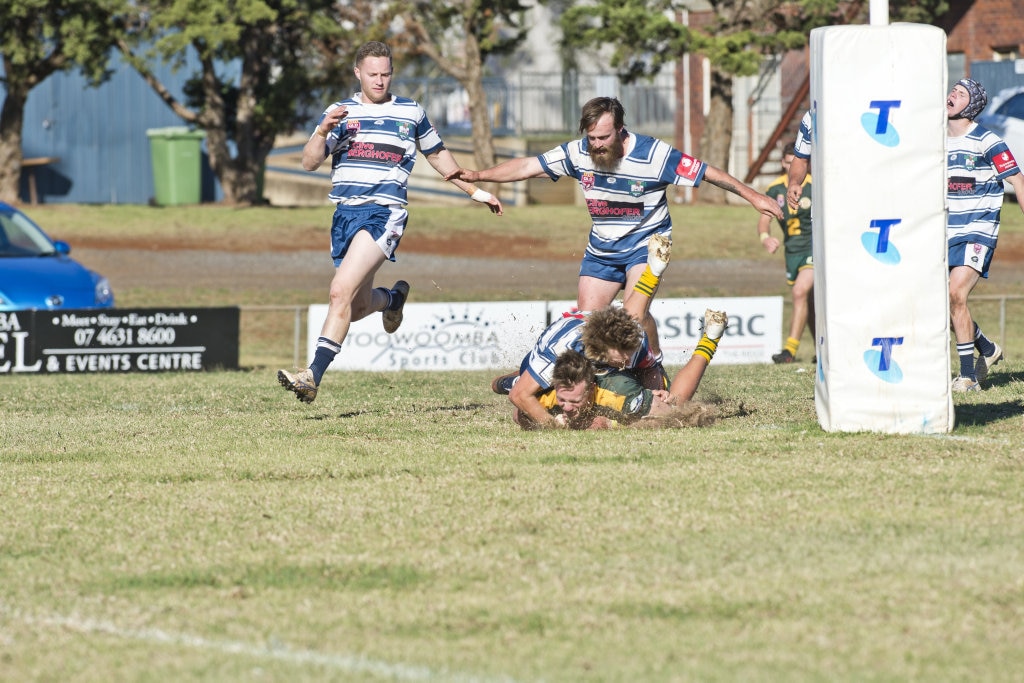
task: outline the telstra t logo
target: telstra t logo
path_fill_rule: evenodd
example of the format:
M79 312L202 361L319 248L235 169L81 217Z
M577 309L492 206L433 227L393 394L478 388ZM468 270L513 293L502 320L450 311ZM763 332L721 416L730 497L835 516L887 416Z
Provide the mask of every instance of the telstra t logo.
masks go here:
M878 111L869 111L862 114L861 121L864 130L877 142L888 147L896 147L900 141L899 134L890 120L890 110L900 108L901 100L876 100L870 102L869 109Z
M903 378L902 371L892 357L892 350L894 346L902 345L904 337L879 337L873 339L871 343L872 348L865 351L863 357L867 368L876 376L886 382L895 384L901 382ZM880 350L874 348L880 346Z
M890 233L891 229L901 223L901 219L873 219L870 224L870 229L861 234L861 242L866 251L874 258L880 262L889 265L899 264L901 257L897 247L890 242Z

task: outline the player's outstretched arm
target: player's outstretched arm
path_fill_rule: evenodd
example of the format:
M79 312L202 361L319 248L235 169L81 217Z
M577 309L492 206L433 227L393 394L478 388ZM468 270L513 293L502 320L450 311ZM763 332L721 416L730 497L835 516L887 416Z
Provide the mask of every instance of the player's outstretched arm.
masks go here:
M523 372L510 391L509 398L522 414L526 415L539 428L555 428L561 425L550 415L537 398L537 394L542 388L529 372Z
M704 175L704 179L716 186L736 194L748 202L763 215L774 217L781 220L783 218L781 210L774 200L746 185L730 174L716 167L708 165Z
M490 168L478 171L469 169L459 168L445 174L446 179L452 180L456 178L469 182L512 182L534 177L540 177L546 175L537 157L523 157L508 160Z
M452 154L446 149L442 148L436 152L426 156L427 160L437 172L443 176L450 182L468 194L473 200L487 205L492 213L503 216L503 208L499 199L491 193L478 188L471 182L455 177L453 169L459 170L458 165Z
M770 234L771 220L768 216L761 215L759 219L757 230L761 244L769 254L774 254L780 245L779 240Z
M788 171L787 182L787 202L791 209L797 209L802 195L802 185L808 173L809 167L809 159L797 156L793 160Z

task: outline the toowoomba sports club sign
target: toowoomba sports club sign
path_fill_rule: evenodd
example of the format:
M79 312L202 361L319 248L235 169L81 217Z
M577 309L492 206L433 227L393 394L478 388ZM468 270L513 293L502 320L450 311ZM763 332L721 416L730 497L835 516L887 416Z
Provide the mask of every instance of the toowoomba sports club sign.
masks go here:
M374 371L508 369L517 368L550 321L573 309L574 301L507 302L460 302L421 304L411 303L405 307L403 324L396 333L389 335L383 331L379 315L373 315L352 324L341 352L330 366L330 370L370 370ZM778 352L782 338L783 297L655 299L650 310L657 322L666 365L685 365L701 336L700 319L706 309L727 311L729 326L715 356L715 364L770 363L772 354ZM327 310L326 304L309 307L307 335L307 357L311 359Z

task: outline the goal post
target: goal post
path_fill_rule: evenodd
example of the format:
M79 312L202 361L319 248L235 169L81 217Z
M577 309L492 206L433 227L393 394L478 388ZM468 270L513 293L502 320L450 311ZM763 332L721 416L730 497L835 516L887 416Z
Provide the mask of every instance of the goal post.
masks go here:
M950 349L946 223L946 35L940 28L918 24L823 27L811 31L812 198L817 357L815 399L819 422L825 431L872 431L896 433L943 433L952 430L954 419L950 382Z

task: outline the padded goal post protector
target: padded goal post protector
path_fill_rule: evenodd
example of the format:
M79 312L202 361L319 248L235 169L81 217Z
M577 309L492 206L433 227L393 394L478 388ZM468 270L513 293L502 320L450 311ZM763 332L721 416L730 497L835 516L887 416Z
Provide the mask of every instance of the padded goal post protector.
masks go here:
M814 400L820 425L827 431L872 431L892 433L946 433L954 424L951 385L946 218L946 73L945 32L935 27L916 24L829 26L811 31L812 166L817 368Z

